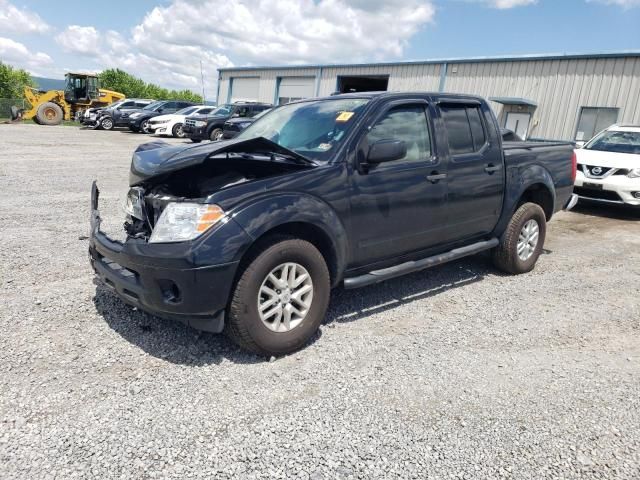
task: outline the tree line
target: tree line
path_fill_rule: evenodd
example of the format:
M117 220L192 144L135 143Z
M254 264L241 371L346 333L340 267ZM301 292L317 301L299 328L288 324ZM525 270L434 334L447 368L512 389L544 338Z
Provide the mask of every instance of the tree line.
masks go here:
M101 88L116 91L122 93L128 98L145 98L161 100L168 99L175 99L203 103L203 97L189 90L170 90L151 83L146 82L120 69L108 69L103 71L98 75ZM25 70L13 67L0 61L0 98L24 99L24 86L35 87L36 84L30 74Z

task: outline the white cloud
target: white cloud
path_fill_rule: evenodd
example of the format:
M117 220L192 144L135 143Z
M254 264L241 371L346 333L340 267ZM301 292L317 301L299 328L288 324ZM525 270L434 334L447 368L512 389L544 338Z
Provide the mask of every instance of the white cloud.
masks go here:
M49 67L53 64L53 60L47 54L40 52L32 52L23 44L8 38L0 37L0 59L18 68L23 68L32 73L38 75L44 75L51 72Z
M150 82L173 88L187 88L200 91L200 60L205 68L207 97L213 93L217 80L216 69L233 66L232 58L241 64L286 64L328 62L351 62L400 58L410 39L425 25L433 19L435 9L430 1L420 0L255 0L201 0L197 1L173 0L169 5L153 8L127 36L114 31L101 32L92 26L72 25L56 36L56 40L65 50L91 59L104 68L119 67Z
M179 45L190 45L206 50L213 51L254 64L358 61L368 59L399 58L410 40L419 29L432 20L435 10L431 2L422 0L259 0L255 1L229 0L222 2L215 0L202 0L198 2L174 0L170 5L153 9L133 31L133 43L143 51L157 51Z
M100 53L100 46L101 40L99 32L93 26L88 26L70 25L62 32L56 36L56 41L68 52L86 55L96 55Z
M598 3L608 5L612 5L627 8L637 7L640 6L640 0L587 0L588 3Z
M42 33L48 32L51 28L37 13L24 9L19 9L7 0L0 0L0 32L5 33L27 34Z

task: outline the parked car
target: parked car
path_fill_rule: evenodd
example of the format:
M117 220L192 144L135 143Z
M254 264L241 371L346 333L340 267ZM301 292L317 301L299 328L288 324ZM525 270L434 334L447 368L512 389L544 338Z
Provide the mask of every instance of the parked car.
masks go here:
M154 102L152 99L140 99L134 98L132 99L125 99L105 107L94 109L88 109L83 118L83 123L98 129L110 130L116 127L123 127L128 126L129 114L145 107Z
M273 107L269 104L253 102L238 102L231 104L225 104L219 107L208 115L193 115L186 119L184 129L185 135L193 141L197 143L203 140L210 140L214 141L221 140L223 136L223 127L225 122L232 118L251 118L263 111Z
M579 196L580 200L640 207L640 126L623 126L613 125L598 134L581 148L576 150L578 167L578 171L575 186L575 193Z
M179 320L199 329L225 333L247 350L269 355L283 354L301 348L314 334L324 318L332 288L341 285L348 289L369 285L490 249L496 267L514 275L532 270L543 248L547 223L556 211L572 207L575 158L571 144L527 142L503 144L497 122L486 100L474 96L438 94L368 92L312 99L280 106L233 139L195 147L169 146L160 141L140 146L133 155L126 206L126 242L113 241L100 230L97 185L93 183L90 246L91 263L99 278L126 302L154 314Z
M233 138L239 134L243 130L253 123L253 122L272 110L271 108L264 110L253 117L241 117L231 118L224 123L223 127L223 131L222 138L227 139Z
M131 131L135 132L150 133L149 127L151 118L166 114L172 114L187 107L196 105L192 102L173 100L166 100L164 101L157 101L149 105L138 111L131 113L129 116L128 126Z
M207 115L217 107L202 105L195 105L181 109L173 114L165 114L155 117L149 121L149 130L150 132L160 136L172 136L178 138L184 138L184 133L183 128L186 117L193 114Z

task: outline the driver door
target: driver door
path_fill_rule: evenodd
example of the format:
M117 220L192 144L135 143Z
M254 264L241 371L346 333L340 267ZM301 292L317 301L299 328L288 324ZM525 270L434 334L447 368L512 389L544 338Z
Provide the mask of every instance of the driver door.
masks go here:
M446 168L435 154L433 146L433 129L427 100L417 99L412 101L390 102L386 107L364 131L356 146L356 167L351 178L351 242L353 266L357 267L378 261L429 248L439 243L446 223L445 207L447 191ZM371 145L379 140L403 140L408 151L403 158L362 168Z

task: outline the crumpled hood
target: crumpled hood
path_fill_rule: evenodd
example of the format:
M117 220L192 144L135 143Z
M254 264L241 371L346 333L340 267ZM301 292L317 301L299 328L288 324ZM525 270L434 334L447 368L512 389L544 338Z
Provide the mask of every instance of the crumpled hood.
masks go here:
M129 180L130 186L135 186L156 177L175 171L200 164L213 155L230 152L241 153L273 152L296 156L297 154L263 137L244 140L234 139L191 146L177 145L171 145L163 141L155 141L140 145L133 154ZM242 161L241 157L236 161Z

